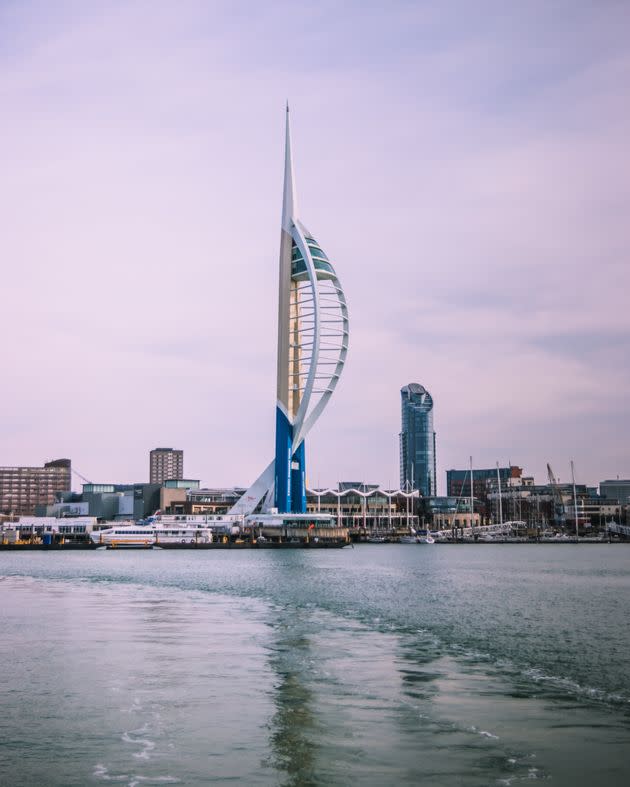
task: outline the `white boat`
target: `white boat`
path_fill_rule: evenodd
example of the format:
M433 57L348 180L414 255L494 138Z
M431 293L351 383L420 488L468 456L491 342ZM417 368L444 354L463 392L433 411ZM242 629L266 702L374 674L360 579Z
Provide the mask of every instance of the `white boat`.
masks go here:
M159 545L180 544L212 543L214 536L213 531L209 528L177 527L165 527L157 525L149 525L141 526L134 525L117 525L91 533L91 539L97 544L115 548L148 548Z
M142 548L151 548L155 543L154 527L139 526L134 523L122 522L113 526L93 531L90 535L91 540L100 546L107 547Z
M127 522L113 523L108 527L93 531L90 535L93 542L99 545L111 548L151 548L155 546L165 546L209 544L239 533L242 517L231 515L222 516L164 515L149 518L146 522Z
M429 530L427 530L426 535L422 535L417 537L417 543L424 544L434 544L435 540L432 536Z

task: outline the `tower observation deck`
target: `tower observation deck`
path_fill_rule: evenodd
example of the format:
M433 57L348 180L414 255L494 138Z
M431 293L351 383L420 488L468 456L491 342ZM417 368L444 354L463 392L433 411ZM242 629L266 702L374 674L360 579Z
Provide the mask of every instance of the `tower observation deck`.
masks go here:
M275 458L230 511L243 514L251 513L264 497L263 509L274 507L281 513L304 513L306 509L305 466L305 438L324 410L338 382L347 356L349 332L348 312L344 293L332 263L315 237L299 219L293 173L289 113L287 105L284 179L279 268L277 387Z

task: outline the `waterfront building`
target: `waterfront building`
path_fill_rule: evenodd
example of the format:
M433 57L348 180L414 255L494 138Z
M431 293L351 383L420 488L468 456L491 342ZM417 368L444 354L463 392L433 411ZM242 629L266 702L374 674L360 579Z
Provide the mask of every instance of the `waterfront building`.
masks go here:
M46 535L61 536L65 541L82 540L97 526L97 517L85 516L68 517L64 518L32 516L15 517L12 521L3 523L0 527L0 543L10 543L14 541L28 541L34 539L42 539Z
M148 483L126 484L100 484L91 483L83 485L81 500L88 503L88 512L90 516L94 516L101 520L114 520L143 519L159 510L161 485Z
M55 502L51 504L41 504L35 507L35 516L42 517L72 517L87 516L89 513L89 507L88 503L84 501L81 493L64 491L59 491L55 493Z
M100 520L114 521L143 519L159 510L185 514L189 493L199 488L199 480L171 479L162 484L102 484L90 483L84 484L81 493L71 492L58 492L54 503L36 506L35 516L58 517L94 516Z
M604 499L585 496L580 498L578 495L577 504L577 516L580 532L584 529L584 535L603 533L608 522L621 523L623 514L623 508L618 502ZM572 499L567 506L567 519L572 528L576 522L576 511Z
M468 512L470 509L470 499L445 496L434 496L421 499L421 511L423 516L429 517L433 517L440 514L455 513L462 511Z
M461 529L480 526L484 523L481 514L477 512L471 514L469 510L465 511L459 510L460 511L442 512L436 512L431 521L431 530L446 530Z
M599 485L600 493L601 497L607 500L617 501L622 505L630 505L630 480L626 479L617 479L615 480L609 480L601 481Z
M185 479L171 479L164 482L160 490L159 507L160 512L184 513L188 497L190 490L198 490L200 485L199 480Z
M200 481L197 479L187 479L180 478L176 479L168 479L163 484L164 488L171 489L187 490L194 489L198 489L200 485Z
M170 479L183 479L184 465L183 450L168 448L157 448L150 451L150 476L149 481L153 484L161 484Z
M171 505L170 512L174 513L201 514L228 514L245 492L245 488L207 488L192 488L186 492L186 502L178 502Z
M354 529L377 530L395 530L418 526L418 491L406 492L402 490L386 490L375 484L366 484L362 482L340 482L335 489L306 489L306 513L333 514L341 526ZM246 490L241 488L192 488L185 491L185 499L172 500L168 506L161 506L162 513L182 516L187 515L207 515L231 513L235 505L242 497Z
M18 467L0 467L0 513L19 515L33 515L37 506L51 504L55 502L55 493L59 491L71 491L71 459L58 459L46 463L41 467L22 466Z
M400 443L400 479L401 487L415 489L425 496L436 495L436 439L433 423L433 398L423 386L416 383L411 383L401 388L401 419L402 425L399 437Z
M489 491L497 480L497 467L489 469L473 469L473 491L474 497L485 502ZM470 494L470 469L462 470L452 469L447 471L447 495L458 497ZM511 485L522 485L522 477L523 471L521 467L511 466L505 467L500 467L498 471L502 487L504 489Z
M375 531L389 532L394 531L409 531L410 527L417 528L419 520L417 512L419 495L419 491L391 490L383 489L380 485L361 482L339 482L337 489L307 489L307 511L314 513L328 513L336 516L339 524L352 530Z
M348 312L344 293L331 261L315 237L300 220L294 184L288 106L286 120L284 179L279 269L277 383L275 457L232 509L233 514L251 514L263 499L263 510L274 508L281 513L302 513L306 512L305 438L326 407L338 382L346 360L349 332Z

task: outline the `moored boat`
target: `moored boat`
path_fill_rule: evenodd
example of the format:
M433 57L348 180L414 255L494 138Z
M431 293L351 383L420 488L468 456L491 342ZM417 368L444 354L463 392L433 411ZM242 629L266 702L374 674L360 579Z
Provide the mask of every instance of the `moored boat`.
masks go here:
M140 522L127 522L113 523L108 527L93 531L89 536L95 544L111 548L150 548L157 546L165 548L190 547L210 545L214 543L227 543L233 535L239 535L243 518L234 515L218 516L162 515Z

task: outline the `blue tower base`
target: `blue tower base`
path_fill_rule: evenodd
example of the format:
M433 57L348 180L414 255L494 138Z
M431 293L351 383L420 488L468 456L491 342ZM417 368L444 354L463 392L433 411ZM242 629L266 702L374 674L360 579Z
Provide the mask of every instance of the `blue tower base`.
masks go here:
M282 410L277 406L276 415L276 444L275 467L275 495L274 504L280 513L306 513L305 464L305 449L303 441L292 456L291 452L293 433L293 427Z

